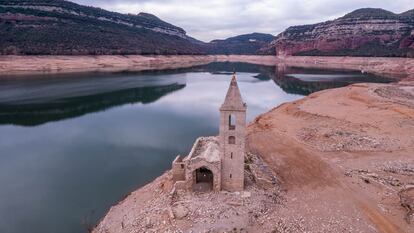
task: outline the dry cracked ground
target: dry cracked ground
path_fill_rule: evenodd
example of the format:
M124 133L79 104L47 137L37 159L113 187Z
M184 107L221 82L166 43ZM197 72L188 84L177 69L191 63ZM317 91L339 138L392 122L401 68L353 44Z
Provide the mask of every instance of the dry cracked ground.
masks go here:
M406 82L397 84L357 84L342 88L315 93L303 99L280 106L258 117L248 127L248 148L249 154L246 158L246 191L238 193L219 192L215 193L197 193L183 192L171 193L171 174L167 172L152 183L134 192L119 204L111 208L108 214L93 231L96 232L263 232L384 232L389 233L414 232L414 88L413 83Z

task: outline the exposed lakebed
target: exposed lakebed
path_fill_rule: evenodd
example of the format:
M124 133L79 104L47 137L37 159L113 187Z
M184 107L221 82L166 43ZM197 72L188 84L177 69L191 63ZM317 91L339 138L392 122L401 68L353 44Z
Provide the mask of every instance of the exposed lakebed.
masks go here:
M104 74L100 73L61 75L56 76L5 78L0 81L0 232L10 233L25 232L86 232L87 227L93 225L105 214L106 210L130 192L155 178L171 167L171 162L177 154L187 154L197 137L218 134L218 109L224 98L233 69L237 72L239 84L244 100L248 105L248 121L282 103L295 100L315 91L342 86L357 82L390 82L387 78L351 71L262 66L238 63L213 63L209 65L176 70L130 73Z

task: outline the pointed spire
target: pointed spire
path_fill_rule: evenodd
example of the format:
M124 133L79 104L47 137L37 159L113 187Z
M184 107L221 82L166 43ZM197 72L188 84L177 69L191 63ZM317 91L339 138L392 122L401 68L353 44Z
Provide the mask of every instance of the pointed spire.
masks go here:
M235 72L234 72L231 80L230 85L225 98L224 102L221 107L220 110L233 110L244 111L246 110L246 106L242 99L239 88L238 87L237 80Z

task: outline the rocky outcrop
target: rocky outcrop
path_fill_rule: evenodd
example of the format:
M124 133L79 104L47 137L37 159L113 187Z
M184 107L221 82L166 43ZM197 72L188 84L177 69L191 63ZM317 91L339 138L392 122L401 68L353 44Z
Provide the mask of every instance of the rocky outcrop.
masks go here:
M290 55L318 55L341 56L385 56L414 57L414 9L401 14L395 14L391 12L380 9L365 8L354 11L340 18L331 21L310 25L294 26L289 28L277 36L271 44L276 50L277 55L281 56Z

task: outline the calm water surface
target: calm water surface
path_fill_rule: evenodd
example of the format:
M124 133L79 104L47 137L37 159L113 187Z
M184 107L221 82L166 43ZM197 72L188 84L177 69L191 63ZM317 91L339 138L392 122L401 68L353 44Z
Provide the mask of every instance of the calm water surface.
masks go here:
M239 84L244 100L248 105L248 120L284 102L295 100L314 91L348 85L355 82L389 82L386 78L355 72L335 70L319 70L283 67L271 67L234 63L214 63L209 65L180 70L134 73L66 75L10 79L6 78L0 79L0 233L65 233L84 232L104 215L108 208L130 192L155 178L171 167L171 162L177 154L187 154L196 138L200 136L216 135L218 131L218 109L224 98L233 69L237 71Z

